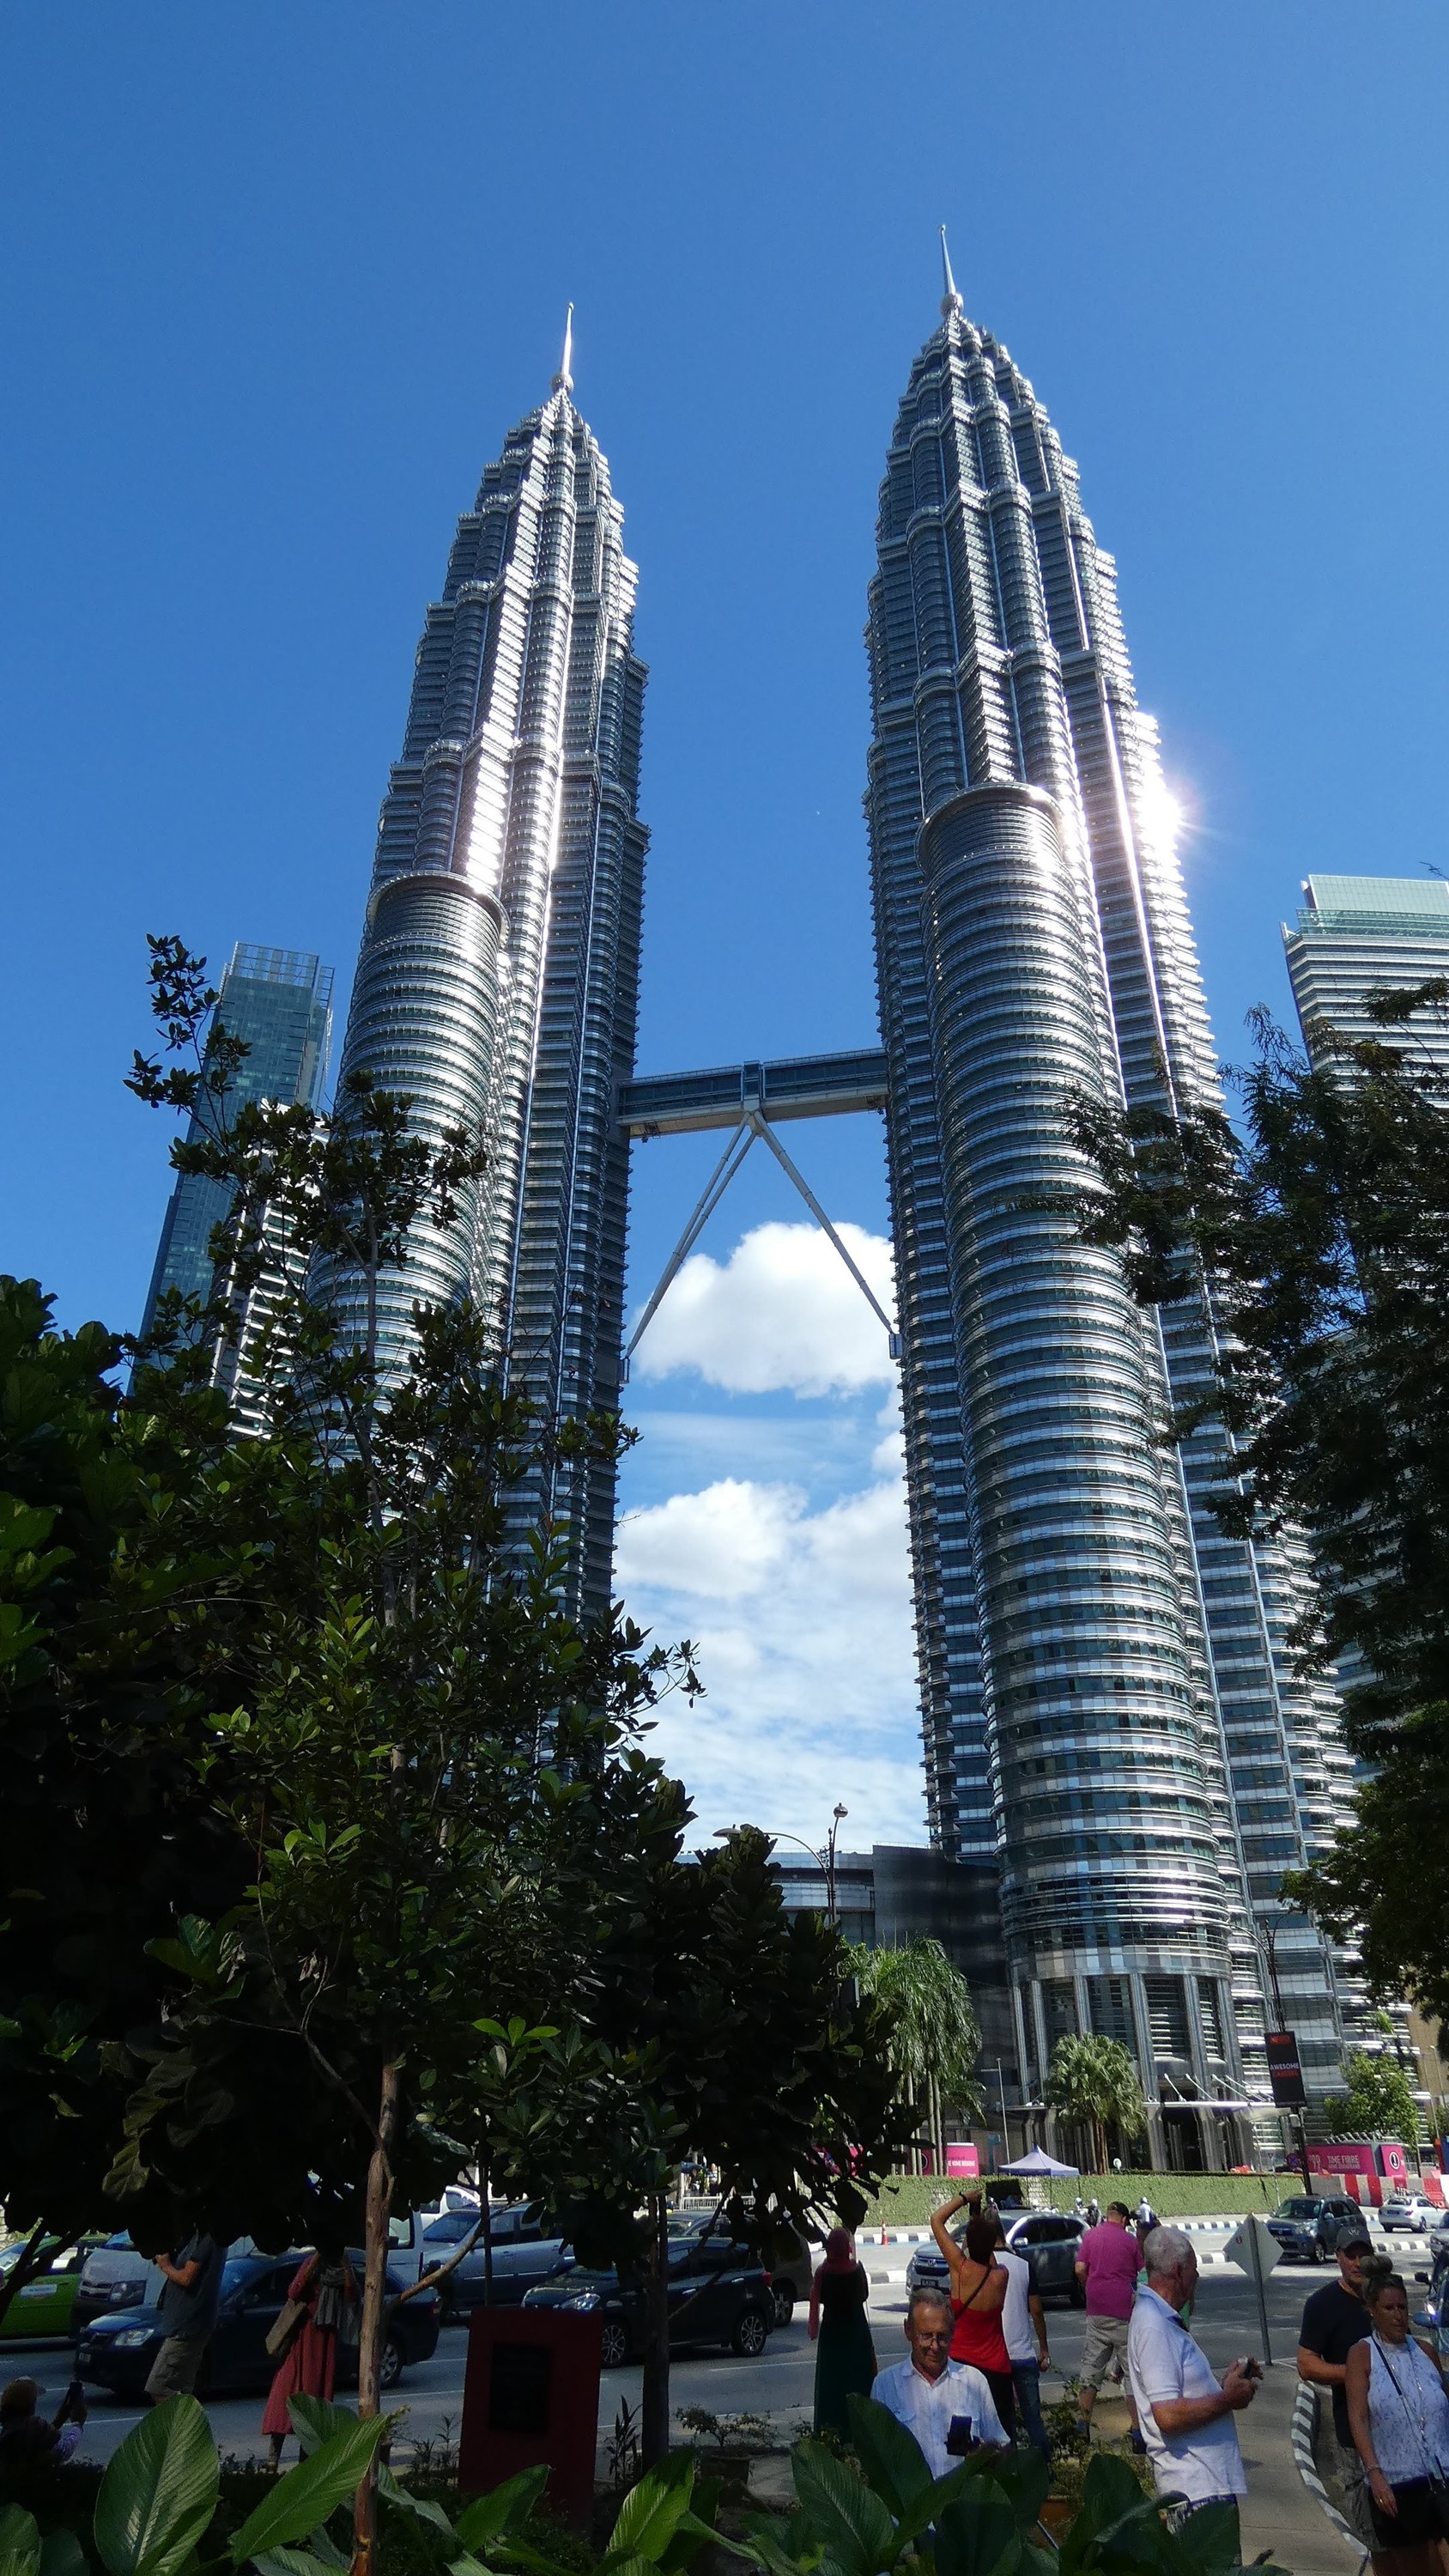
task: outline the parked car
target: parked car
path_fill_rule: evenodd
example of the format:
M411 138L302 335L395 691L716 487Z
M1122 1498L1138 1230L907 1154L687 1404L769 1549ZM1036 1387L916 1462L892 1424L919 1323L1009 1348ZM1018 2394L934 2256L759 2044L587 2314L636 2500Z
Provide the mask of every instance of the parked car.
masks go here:
M81 2268L71 2316L71 2331L77 2332L95 2317L125 2308L156 2303L164 2286L164 2278L151 2260L136 2250L128 2233L113 2233L92 2246Z
M1379 2215L1379 2225L1388 2232L1401 2231L1425 2234L1446 2214L1425 2196L1418 2193L1393 2194L1385 2201Z
M536 2214L525 2207L495 2212L492 2222L492 2296L495 2307L519 2305L527 2291L548 2280L573 2261L572 2249L559 2235L544 2236ZM438 2286L445 2320L467 2317L486 2301L488 2258L480 2239ZM446 2213L422 2230L423 2270L447 2258L451 2249L473 2235L480 2222L478 2210Z
M1280 2246L1282 2259L1324 2263L1336 2246L1340 2230L1349 2220L1364 2224L1364 2214L1357 2202L1347 2196L1322 2196L1301 2194L1283 2200L1265 2224Z
M58 2238L42 2239L40 2251L52 2253L47 2270L18 2289L0 2319L0 2340L9 2343L67 2338L72 2331L72 2318L82 2271L90 2253L104 2240L92 2233L73 2245L63 2246ZM23 2251L23 2240L0 2250L0 2279L11 2271Z
M203 2359L196 2392L204 2397L266 2390L278 2367L265 2342L305 2253L295 2249L284 2256L231 2257L224 2266L217 2324ZM76 2355L77 2376L123 2396L141 2392L165 2335L158 2308L151 2303L94 2318L80 2331ZM388 2313L382 2372L383 2386L395 2386L405 2368L430 2357L438 2341L439 2309L435 2292L426 2291ZM342 2344L338 2356L338 2385L356 2385L356 2345ZM387 2297L395 2302L406 2283L390 2268L386 2276ZM360 2276L363 2257L355 2250L351 2259Z
M1075 2274L1076 2252L1085 2231L1084 2222L1069 2213L1029 2212L1019 2216L1002 2215L1008 2249L1023 2256L1029 2265L1032 2290L1044 2299L1061 2295L1074 2305L1082 2305L1083 2293ZM949 2287L949 2267L936 2245L916 2247L907 2268L908 2290L927 2284Z
M671 2348L703 2344L720 2345L748 2358L759 2358L776 2321L770 2273L747 2246L723 2238L671 2235L668 2288ZM615 2368L642 2354L644 2335L644 2292L638 2281L621 2281L617 2272L576 2266L558 2278L527 2292L522 2305L531 2309L547 2307L602 2313L604 2367Z
M797 2302L808 2302L817 2261L807 2240L793 2227L782 2225L771 2230L762 2260L770 2275L776 2327L789 2327ZM677 2219L671 2223L671 2241L691 2238L700 2243L716 2233L712 2212Z

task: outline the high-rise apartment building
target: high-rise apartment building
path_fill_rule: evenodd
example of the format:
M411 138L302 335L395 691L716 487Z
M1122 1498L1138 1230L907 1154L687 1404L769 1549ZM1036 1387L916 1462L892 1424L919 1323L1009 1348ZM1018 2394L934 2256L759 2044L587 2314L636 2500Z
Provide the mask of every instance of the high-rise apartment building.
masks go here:
M222 976L214 1021L250 1048L233 1077L222 1112L263 1101L320 1108L330 1048L333 971L312 954L238 943ZM207 1299L213 1289L212 1232L229 1210L227 1186L197 1173L178 1177L165 1216L142 1322L142 1336L150 1332L159 1300L168 1289ZM238 1340L220 1346L215 1357L219 1382L225 1382L251 1428L250 1398L238 1363L261 1318L259 1313L240 1319ZM187 1141L211 1131L198 1116L192 1116Z
M1304 883L1305 904L1298 912L1296 929L1283 925L1285 952L1298 1015L1310 1053L1319 1052L1314 1030L1324 1022L1349 1039L1394 1037L1370 1017L1364 1004L1368 992L1406 988L1449 975L1449 886L1443 879L1311 875ZM1416 1056L1449 1073L1449 1019L1426 1012L1415 1017L1410 1041Z
M1334 1968L1311 1928L1275 1902L1282 1871L1321 1846L1337 1820L1346 1773L1332 1692L1296 1677L1285 1633L1308 1596L1299 1555L1224 1539L1204 1499L1227 1465L1223 1434L1209 1427L1177 1451L1160 1438L1170 1405L1199 1391L1213 1364L1215 1318L1196 1297L1155 1317L1134 1307L1115 1261L1083 1245L1049 1193L1092 1183L1065 1130L1067 1094L1171 1107L1217 1097L1215 1060L1152 722L1137 707L1113 567L1082 508L1077 475L1031 385L1001 345L967 320L948 273L941 325L913 365L882 483L868 634L874 719L867 794L882 1031L889 1065L888 1145L900 1310L910 1522L932 1834L948 1854L998 1858L1023 2086L1034 2092L1062 2032L1095 2029L1129 2042L1153 2102L1266 2103L1262 1925L1274 1926L1280 1986L1313 2091L1338 2083L1343 2024ZM1163 2116L1192 2156L1214 2137L1187 2109Z
M629 1150L616 1118L616 1087L633 1069L646 832L636 813L644 672L631 643L635 585L604 455L573 402L568 340L550 398L511 432L456 531L440 599L426 613L403 748L382 809L372 886L340 1069L412 1098L414 1128L435 1143L453 1125L484 1135L489 1166L452 1229L414 1228L405 1265L381 1283L380 1358L393 1371L407 1355L412 1304L468 1293L492 1316L509 1369L558 1418L618 1407ZM520 1520L551 1514L573 1534L573 1601L597 1610L610 1596L614 1503L613 1468L587 1461L550 1468L516 1501ZM344 1333L361 1333L358 1286L344 1275L332 1283Z

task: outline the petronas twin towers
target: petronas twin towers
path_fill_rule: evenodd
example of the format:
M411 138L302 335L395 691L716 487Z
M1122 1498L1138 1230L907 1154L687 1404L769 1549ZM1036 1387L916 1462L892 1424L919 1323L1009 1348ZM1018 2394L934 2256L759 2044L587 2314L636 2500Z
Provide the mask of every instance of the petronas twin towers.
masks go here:
M1344 2026L1334 1967L1308 1926L1276 1905L1278 1881L1332 1830L1347 1780L1333 1693L1296 1680L1285 1641L1308 1581L1295 1551L1225 1541L1202 1501L1224 1465L1217 1435L1164 1447L1164 1416L1212 1367L1214 1316L1199 1304L1157 1321L1134 1307L1116 1264L1038 1202L1052 1183L1086 1183L1063 1121L1067 1092L1171 1105L1215 1091L1215 1061L1151 721L1138 710L1107 556L1082 510L1075 468L1007 350L967 320L948 271L940 325L912 367L882 482L869 632L873 717L867 800L883 1053L633 1081L645 835L636 813L644 673L632 647L635 580L602 452L573 403L568 348L549 400L514 429L463 519L420 645L404 749L388 787L343 1062L412 1097L422 1130L482 1126L490 1162L463 1224L444 1238L420 1229L382 1319L385 1351L402 1356L413 1299L470 1291L494 1318L507 1364L559 1415L619 1405L629 1150L662 1103L674 1128L886 1103L920 1684L932 1837L948 1856L999 1871L1018 2086L1031 2099L1064 2031L1104 2031L1132 2048L1168 2152L1217 2161L1266 2107L1263 1921L1278 1933L1275 1972L1312 2093L1337 2082ZM608 1599L614 1508L612 1479L595 1465L527 1500L570 1526L577 1600Z

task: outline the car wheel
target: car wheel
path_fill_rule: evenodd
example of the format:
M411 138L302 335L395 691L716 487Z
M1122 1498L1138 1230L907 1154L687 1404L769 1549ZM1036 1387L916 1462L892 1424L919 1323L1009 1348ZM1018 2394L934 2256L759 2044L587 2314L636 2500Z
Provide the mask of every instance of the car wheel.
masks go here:
M629 2360L629 2338L627 2328L621 2320L607 2319L603 2322L601 2338L601 2366L607 2369L622 2367Z
M389 2337L384 2347L379 2370L379 2384L384 2389L391 2389L399 2383L405 2364L405 2357L401 2343L394 2337Z
M1311 2251L1311 2260L1316 2264L1323 2264L1327 2258L1327 2248L1321 2239L1315 2239Z
M793 2287L788 2281L780 2280L771 2284L776 2328L788 2327L792 2321L795 2298Z
M749 2308L744 2311L737 2321L730 2338L730 2347L738 2356L757 2358L764 2352L768 2335L766 2320L757 2309Z

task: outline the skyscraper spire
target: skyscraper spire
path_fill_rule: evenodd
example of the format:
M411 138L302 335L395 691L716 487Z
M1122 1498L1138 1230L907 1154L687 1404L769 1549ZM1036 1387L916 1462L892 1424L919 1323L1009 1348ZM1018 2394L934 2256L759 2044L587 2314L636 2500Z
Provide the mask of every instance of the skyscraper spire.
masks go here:
M944 290L940 308L944 320L962 316L964 312L963 300L956 288L950 261L945 224L940 227L940 235Z
M552 391L570 393L573 387L573 379L571 371L572 343L572 323L574 307L571 302L567 308L566 322L560 367L552 381Z

